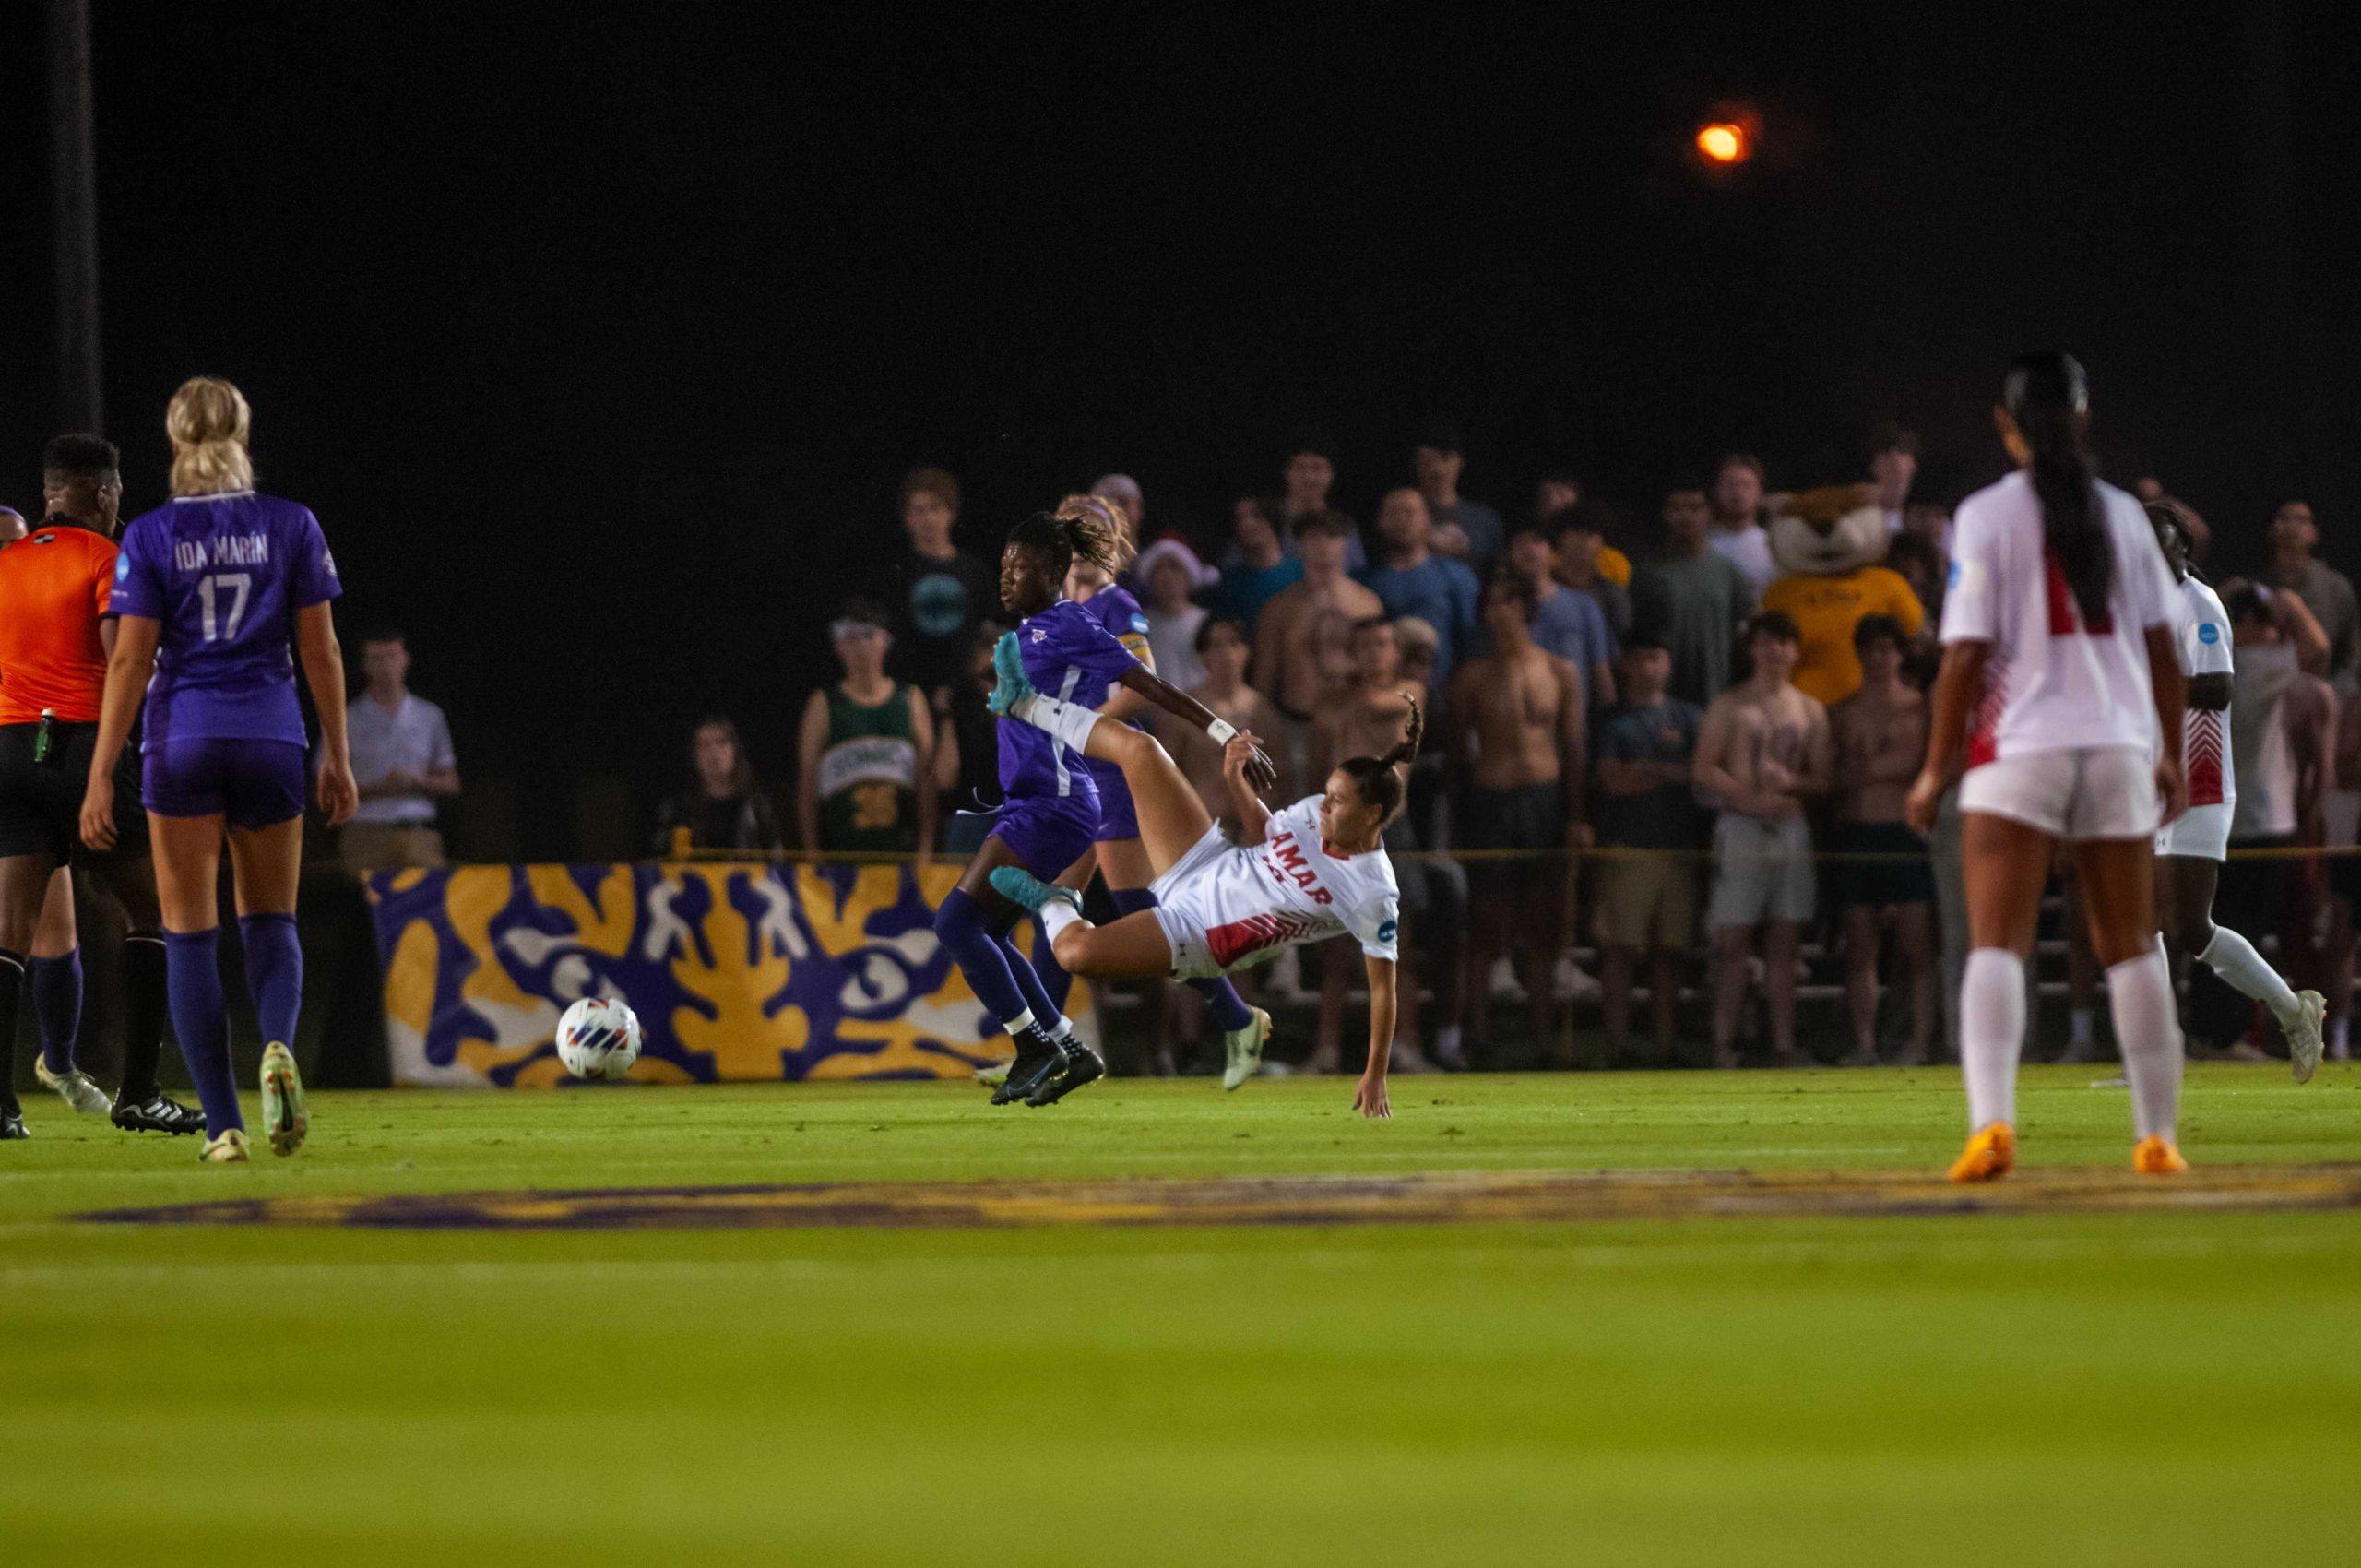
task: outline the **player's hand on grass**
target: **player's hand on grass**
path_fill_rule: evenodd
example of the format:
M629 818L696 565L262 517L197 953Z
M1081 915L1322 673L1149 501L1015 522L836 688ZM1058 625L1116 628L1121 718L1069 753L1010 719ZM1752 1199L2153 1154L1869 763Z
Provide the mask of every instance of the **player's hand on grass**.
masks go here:
M349 765L332 757L324 757L318 767L316 786L318 803L330 826L341 826L350 819L358 804L358 790Z
M1905 799L1904 815L1908 826L1923 836L1931 833L1941 792L1941 780L1936 774L1923 770L1913 783Z
M113 814L114 791L112 778L98 776L89 779L80 814L79 830L84 844L94 851L111 850L117 841Z
M1367 1119L1390 1119L1391 1113L1386 1077L1373 1076L1365 1074L1358 1082L1354 1100L1354 1109Z

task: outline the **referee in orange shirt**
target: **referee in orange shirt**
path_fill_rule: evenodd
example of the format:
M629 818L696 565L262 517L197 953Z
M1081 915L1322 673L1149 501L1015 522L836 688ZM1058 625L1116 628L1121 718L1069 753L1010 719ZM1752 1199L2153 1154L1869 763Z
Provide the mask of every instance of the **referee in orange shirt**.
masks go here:
M123 958L126 985L124 1077L110 1111L114 1124L126 1130L195 1133L203 1118L161 1094L156 1076L167 1005L161 922L137 779L128 767L117 786L117 848L96 855L79 843L78 820L116 624L110 610L118 552L113 540L120 493L119 457L113 444L85 434L51 441L44 454L44 518L23 539L0 551L0 1141L27 1136L12 1086L14 1047L30 944L53 873L63 864L85 863L105 882L124 906L129 932ZM43 1076L75 1087L70 1062L62 1075L45 1062Z

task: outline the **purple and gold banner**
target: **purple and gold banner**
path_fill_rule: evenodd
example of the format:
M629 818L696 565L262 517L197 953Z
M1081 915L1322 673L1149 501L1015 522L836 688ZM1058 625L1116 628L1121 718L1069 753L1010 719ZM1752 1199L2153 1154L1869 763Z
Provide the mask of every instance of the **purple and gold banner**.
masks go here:
M957 1076L1005 1054L1008 1045L931 930L934 902L955 884L959 867L831 864L646 864L482 866L372 874L368 882L385 968L388 1043L394 1081L408 1085L528 1087L566 1082L552 1043L560 1013L583 995L618 996L640 1016L646 1043L632 1077L661 1082ZM1095 1035L1086 988L1077 984L1072 1005L1079 1027ZM1025 921L1016 939L1029 948L1033 927Z

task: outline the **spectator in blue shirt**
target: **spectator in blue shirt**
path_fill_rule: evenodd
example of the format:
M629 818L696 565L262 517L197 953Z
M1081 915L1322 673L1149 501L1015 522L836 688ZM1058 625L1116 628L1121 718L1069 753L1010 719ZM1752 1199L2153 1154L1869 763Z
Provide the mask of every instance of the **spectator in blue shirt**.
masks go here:
M1377 520L1381 564L1361 574L1360 581L1376 595L1388 617L1414 616L1428 623L1436 633L1437 643L1431 681L1435 688L1446 688L1453 665L1469 652L1475 632L1478 582L1465 564L1433 552L1433 521L1421 493L1406 487L1390 492L1382 501Z
M1504 572L1529 586L1536 603L1527 629L1536 645L1575 665L1582 673L1592 709L1611 707L1615 701L1615 638L1597 601L1556 581L1557 554L1550 534L1541 522L1520 525L1509 537Z
M1456 422L1435 419L1420 430L1412 455L1413 473L1432 520L1431 548L1439 554L1464 562L1480 580L1499 559L1505 542L1505 529L1501 514L1487 505L1460 496L1458 488L1464 466L1464 442Z
M1300 556L1282 544L1282 528L1276 503L1252 496L1237 500L1232 514L1233 540L1222 557L1219 578L1204 599L1214 615L1243 622L1251 637L1263 608L1270 600L1302 577L1304 570Z

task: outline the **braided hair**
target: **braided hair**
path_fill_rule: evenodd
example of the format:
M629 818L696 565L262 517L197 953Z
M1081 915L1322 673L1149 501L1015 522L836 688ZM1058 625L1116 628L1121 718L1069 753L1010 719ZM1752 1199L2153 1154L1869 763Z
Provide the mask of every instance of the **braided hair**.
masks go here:
M1121 567L1123 536L1102 503L1088 506L1062 506L1058 513L1038 512L1016 524L1009 535L1009 544L1038 555L1051 569L1052 579L1061 580L1075 560L1081 560L1100 567L1111 576Z
M1361 755L1344 760L1337 767L1353 779L1364 801L1378 809L1380 826L1391 821L1403 806L1406 795L1407 771L1421 745L1424 730L1424 715L1417 699L1406 692L1401 693L1409 707L1403 739L1382 755Z

